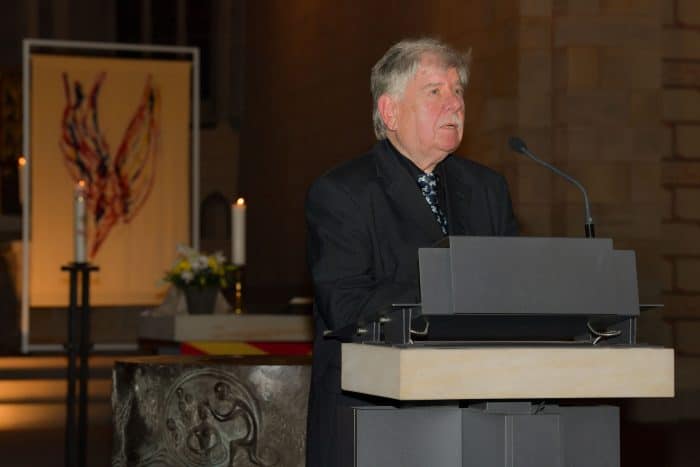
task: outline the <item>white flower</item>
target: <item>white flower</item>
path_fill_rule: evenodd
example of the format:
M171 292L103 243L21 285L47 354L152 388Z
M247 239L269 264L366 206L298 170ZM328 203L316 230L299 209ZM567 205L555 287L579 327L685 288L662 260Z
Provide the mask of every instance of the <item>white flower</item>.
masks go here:
M191 263L194 271L200 271L206 269L208 266L208 260L207 256L202 255L198 255Z
M194 277L194 275L192 271L186 270L180 273L181 278L186 282L184 283L190 283Z
M178 257L171 268L166 274L166 281L171 282L180 287L187 286L194 284L200 284L209 283L217 281L224 283L226 278L225 256L220 251L210 255L204 254L188 246L182 245L177 246Z
M192 256L190 255L195 254L195 250L190 247L187 246L182 244L178 244L177 247L177 253L180 255L187 257Z

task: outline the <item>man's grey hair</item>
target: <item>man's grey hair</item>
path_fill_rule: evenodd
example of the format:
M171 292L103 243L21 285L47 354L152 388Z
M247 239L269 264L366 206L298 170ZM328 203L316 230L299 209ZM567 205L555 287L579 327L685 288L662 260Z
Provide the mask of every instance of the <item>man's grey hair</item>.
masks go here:
M386 94L399 98L403 93L408 82L415 74L424 54L434 55L446 69L455 68L458 73L462 87L466 88L469 77L470 52L462 53L435 38L420 38L403 40L393 45L373 67L371 73L371 90L373 102L373 119L374 131L377 139L385 139L387 129L379 113L378 104L379 97Z

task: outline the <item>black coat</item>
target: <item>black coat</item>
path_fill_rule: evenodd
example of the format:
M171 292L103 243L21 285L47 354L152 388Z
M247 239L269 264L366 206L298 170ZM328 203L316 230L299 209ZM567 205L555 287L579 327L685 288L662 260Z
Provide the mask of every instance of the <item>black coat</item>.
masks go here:
M355 322L365 313L370 313L393 303L419 303L417 248L431 246L443 237L440 227L412 177L396 156L385 139L377 143L369 153L335 168L318 179L309 190L306 206L308 229L308 254L315 290L315 333L307 440L307 467L336 467L336 406L371 404L371 399L357 394L343 393L340 388L340 345L338 341L323 338L323 330L338 329ZM505 179L482 165L450 155L439 166L440 183L444 184L449 235L517 235L517 228Z

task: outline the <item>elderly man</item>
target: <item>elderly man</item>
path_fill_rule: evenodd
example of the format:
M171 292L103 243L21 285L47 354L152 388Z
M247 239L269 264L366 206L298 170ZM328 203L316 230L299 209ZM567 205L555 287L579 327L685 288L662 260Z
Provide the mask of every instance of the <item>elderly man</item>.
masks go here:
M340 388L340 343L323 337L324 330L335 330L356 322L361 317L394 303L419 302L417 250L435 243L446 235L516 235L517 229L505 180L490 169L452 154L462 140L464 125L464 92L468 79L467 57L435 39L403 40L391 47L372 69L371 86L374 108L374 127L378 142L367 154L343 164L320 177L309 190L306 211L309 233L309 258L315 289L315 336L307 440L307 467L330 467L338 465L337 444L337 409L342 406L363 405L376 402L357 394L343 393Z

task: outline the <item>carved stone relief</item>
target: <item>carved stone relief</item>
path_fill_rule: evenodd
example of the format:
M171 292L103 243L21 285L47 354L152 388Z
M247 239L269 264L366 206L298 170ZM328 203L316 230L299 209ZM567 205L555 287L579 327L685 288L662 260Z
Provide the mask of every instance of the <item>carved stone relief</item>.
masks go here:
M115 363L112 400L114 424L114 438L113 467L139 466L208 467L302 467L304 462L306 411L310 370L308 359L290 358L281 363L279 358L269 356L269 364L261 357L191 359L186 357L152 357Z

